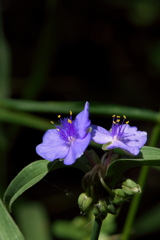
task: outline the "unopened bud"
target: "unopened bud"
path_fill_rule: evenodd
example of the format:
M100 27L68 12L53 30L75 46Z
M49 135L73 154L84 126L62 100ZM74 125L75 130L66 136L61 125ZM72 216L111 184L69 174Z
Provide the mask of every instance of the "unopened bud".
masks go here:
M107 205L108 214L109 213L115 215L116 215L117 211L114 205L112 204L111 204Z
M108 211L108 210L107 206L106 201L102 200L99 200L98 203L93 206L93 211L92 211L96 218L98 218L102 220L104 220L106 218Z
M126 181L122 183L122 188L127 195L132 195L137 193L141 193L141 189L140 185L136 183L130 179L127 179Z
M81 193L78 199L78 204L80 209L82 213L82 214L86 214L91 208L92 207L93 199L91 197L87 196L87 195L86 193L82 193L82 195Z
M125 193L123 189L115 189L114 191L115 195L113 199L112 203L117 205L121 205L128 200L128 198Z

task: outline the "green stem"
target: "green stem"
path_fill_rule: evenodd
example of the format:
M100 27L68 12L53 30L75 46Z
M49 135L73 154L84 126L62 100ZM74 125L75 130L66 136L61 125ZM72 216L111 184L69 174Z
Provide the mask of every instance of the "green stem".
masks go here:
M125 221L125 222L122 234L120 239L123 240L128 240L131 233L131 230L137 213L141 198L141 195L135 195L131 203L127 217ZM142 189L144 189L146 181L149 171L150 168L148 166L144 166L143 168L142 166L139 177L138 182ZM158 137L160 133L160 125L158 124L156 124L153 129L152 132L152 134L149 143L150 146L156 146L158 139Z
M102 224L102 221L96 218L95 219L93 227L91 236L90 240L98 240L101 228Z
M113 197L115 195L113 191L107 186L102 177L100 177L100 181L105 189L107 190L111 197L112 196Z

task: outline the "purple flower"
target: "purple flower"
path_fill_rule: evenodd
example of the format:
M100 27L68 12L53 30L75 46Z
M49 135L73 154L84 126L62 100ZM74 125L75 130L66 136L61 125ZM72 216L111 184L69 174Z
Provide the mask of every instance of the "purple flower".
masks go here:
M59 158L59 159L64 160L64 164L69 165L73 164L76 160L76 159L80 157L89 144L91 139L90 124L91 123L89 119L89 104L87 101L86 103L83 111L78 114L75 119L76 120L72 120L72 112L70 112L70 118L68 118L60 119L60 125L56 125L56 129L50 129L44 134L43 138L43 142L36 147L36 151L38 155L39 155L45 159L52 161Z
M117 116L115 120L115 114L113 117L113 122L110 131L108 131L105 129L99 126L92 125L92 138L96 143L103 144L103 149L108 149L119 148L131 155L137 155L139 152L141 147L146 143L147 139L147 133L143 131L139 131L138 132L137 127L133 127L129 126L129 122L125 122L126 117L125 116L121 124L120 121L120 116Z

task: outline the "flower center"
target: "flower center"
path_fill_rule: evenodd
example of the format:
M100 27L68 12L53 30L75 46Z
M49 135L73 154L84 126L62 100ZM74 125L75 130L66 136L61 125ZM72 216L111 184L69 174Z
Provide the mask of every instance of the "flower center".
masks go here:
M56 129L57 129L58 133L63 140L68 144L71 144L77 137L77 131L75 126L75 122L76 121L72 120L72 113L70 110L70 117L68 118L61 119L61 115L57 115L60 120L59 119L60 125L55 125Z
M123 119L121 123L120 116L113 115L112 117L113 117L111 132L114 140L116 140L121 139L122 135L123 137L124 131L126 127L129 122L130 121L126 121L125 123L126 117L127 116L123 115Z

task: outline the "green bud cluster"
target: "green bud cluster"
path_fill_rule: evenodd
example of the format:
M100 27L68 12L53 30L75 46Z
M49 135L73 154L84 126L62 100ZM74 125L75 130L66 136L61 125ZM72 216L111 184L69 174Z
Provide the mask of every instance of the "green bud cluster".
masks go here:
M102 220L106 218L108 212L114 215L116 214L116 209L112 203L110 202L108 198L104 200L99 200L96 202L94 202L93 198L87 195L87 193L81 193L78 199L78 204L81 211L81 214L86 215L91 209L96 218L98 218Z
M122 183L122 188L119 188L114 190L115 195L112 201L112 203L117 205L121 205L125 202L130 200L130 197L134 194L141 193L141 189L140 185L136 183L132 180L130 179L128 179Z
M106 217L108 213L115 215L117 213L117 209L114 205L110 200L108 197L105 199L101 199L96 202L95 201L92 197L88 196L87 193L81 193L78 199L78 204L81 211L81 214L85 215L86 214L91 210L95 217L101 220L104 220Z
M108 213L115 215L117 214L117 211L122 204L128 201L130 201L132 195L134 194L141 193L141 189L139 185L130 179L128 179L122 183L122 188L119 188L112 190L114 194L113 195L115 196L109 196L101 198L97 201L97 198L95 199L90 196L86 193L82 193L79 197L78 200L78 204L82 214L87 214L91 209L96 218L97 218L101 220L104 220L106 217Z

